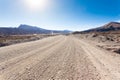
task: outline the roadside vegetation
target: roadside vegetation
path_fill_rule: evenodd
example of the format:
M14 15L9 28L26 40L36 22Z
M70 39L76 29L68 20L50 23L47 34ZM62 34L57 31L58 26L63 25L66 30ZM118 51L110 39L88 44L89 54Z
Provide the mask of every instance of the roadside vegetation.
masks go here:
M25 42L37 40L47 37L52 36L54 35L44 34L32 34L30 35L0 35L0 47L7 46L13 44Z

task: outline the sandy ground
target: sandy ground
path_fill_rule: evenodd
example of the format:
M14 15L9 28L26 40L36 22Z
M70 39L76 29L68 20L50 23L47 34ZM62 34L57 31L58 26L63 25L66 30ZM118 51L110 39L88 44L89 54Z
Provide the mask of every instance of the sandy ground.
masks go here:
M101 48L114 53L120 54L120 42L119 41L120 37L119 36L120 34L112 34L114 33L108 34L103 34L105 33L101 34L99 32L95 38L96 33L95 35L95 33L90 33L92 34L86 33L88 34L78 34L72 35L75 37L79 39L83 39L85 43L87 41L89 43L95 44L97 47ZM118 37L115 37L116 36Z
M51 37L36 41L29 42L18 44L13 45L0 48L0 80L120 80L120 55L112 55L112 53L106 51L98 48L99 47L94 46L94 44L88 43L88 42L81 39L78 39L74 37L70 36L61 36L63 35L59 36Z

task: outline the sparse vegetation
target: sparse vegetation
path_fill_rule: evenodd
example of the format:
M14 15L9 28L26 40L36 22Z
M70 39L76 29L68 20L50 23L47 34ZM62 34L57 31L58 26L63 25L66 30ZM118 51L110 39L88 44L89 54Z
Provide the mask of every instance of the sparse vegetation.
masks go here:
M87 39L94 42L97 42L96 45L101 48L105 49L109 51L115 52L120 54L120 31L110 31L106 32L96 32L82 33L78 33L73 35L79 38L86 39Z
M46 37L53 36L53 35L43 34L39 34L33 35L35 34L31 35L0 35L0 47L9 45L18 43L31 41L38 40Z

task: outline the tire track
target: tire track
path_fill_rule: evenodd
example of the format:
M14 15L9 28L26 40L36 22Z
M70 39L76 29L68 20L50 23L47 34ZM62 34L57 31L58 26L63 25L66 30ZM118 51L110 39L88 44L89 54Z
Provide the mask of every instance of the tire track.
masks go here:
M1 60L2 58L2 54L4 56L8 54L7 53L11 54L11 50L13 54L17 54L19 53L21 55L9 56L11 57L7 56L8 60L7 60L3 58L3 62L1 61L0 66L0 80L119 80L119 64L113 63L113 61L115 61L119 63L118 58L115 59L111 56L107 56L105 53L105 51L102 51L88 43L81 40L77 39L72 36L55 36L57 37L48 38L34 42L27 43L14 45L7 51L1 51L1 52L5 52L4 55L3 54L4 53L0 53ZM10 46L3 48L0 49L0 50L4 50L10 48ZM22 48L20 47L24 45L25 45L26 49L24 53L24 48ZM20 50L18 49L23 49L20 51L16 52L16 50ZM27 49L28 48L30 48L30 51ZM29 46L28 45L28 44L32 46L31 47ZM14 49L15 46L16 47L16 46L18 47ZM12 47L13 49L13 51L12 51ZM107 74L107 76L104 75ZM14 51L15 49L15 53Z

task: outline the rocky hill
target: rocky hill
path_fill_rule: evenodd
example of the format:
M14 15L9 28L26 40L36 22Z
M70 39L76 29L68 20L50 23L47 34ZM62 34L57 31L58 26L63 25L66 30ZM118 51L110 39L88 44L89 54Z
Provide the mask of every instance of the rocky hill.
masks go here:
M14 28L8 27L10 28L1 27L0 30L0 35L13 35L26 34L49 34L53 33L58 34L66 34L72 31L65 30L61 31L57 30L50 30L44 29L34 26L27 25L23 24L25 25L21 24L18 28Z
M84 31L82 32L101 32L114 31L120 30L120 23L118 22L111 22L107 24L106 24L103 26L97 28L91 29Z

